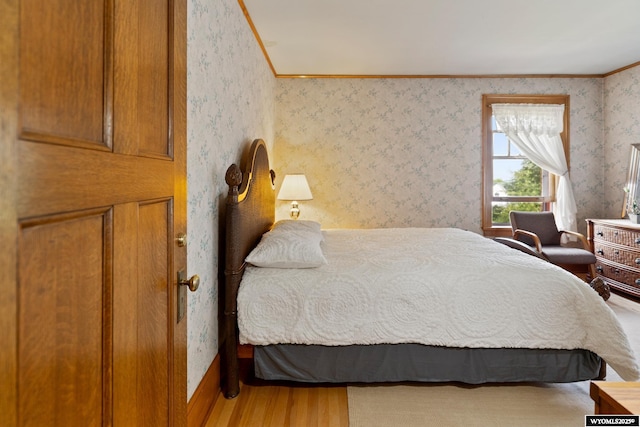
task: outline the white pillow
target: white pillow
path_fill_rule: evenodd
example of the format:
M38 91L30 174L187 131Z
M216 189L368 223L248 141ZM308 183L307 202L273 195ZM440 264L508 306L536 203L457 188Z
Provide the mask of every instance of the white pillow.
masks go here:
M320 246L323 236L320 231L305 229L309 224L300 226L280 224L263 235L259 243L244 260L255 266L273 268L314 268L328 263Z
M308 220L279 220L272 228L272 230L278 230L301 231L305 231L318 234L323 241L324 239L321 230L321 224L317 222Z

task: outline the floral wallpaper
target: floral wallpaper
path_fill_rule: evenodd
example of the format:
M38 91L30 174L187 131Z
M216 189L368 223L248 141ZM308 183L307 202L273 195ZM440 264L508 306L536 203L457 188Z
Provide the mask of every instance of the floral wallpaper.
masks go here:
M256 138L263 138L268 146L272 146L273 136L275 79L236 0L188 0L188 98L187 103L188 141L187 145L188 195L188 219L187 250L189 275L198 274L202 280L198 292L188 293L188 397L190 398L218 352L218 297L219 273L225 268L219 266L220 209L227 192L224 176L229 165L240 160L242 151Z
M640 143L640 65L604 78L604 132L605 144L602 162L604 187L603 212L606 217L615 218L620 216L622 208L624 194L622 190L626 184L631 149L630 145Z
M239 161L243 150L257 137L266 140L279 186L286 173L305 172L315 199L300 202L301 218L318 220L326 227L458 227L480 232L481 186L481 95L493 93L534 94L570 94L571 177L578 206L578 221L584 232L584 218L619 215L631 143L640 142L640 66L604 78L566 79L533 78L501 79L274 79L236 0L188 0L188 273L201 275L201 289L188 295L188 394L190 398L218 352L218 285L223 266L219 266L220 216L226 191L224 175L229 164ZM277 219L288 217L289 203L279 201L276 213Z
M579 230L586 232L585 218L603 215L602 157L603 139L602 79L594 78L559 79L549 78L484 79L460 78L456 79L279 79L276 90L276 112L275 169L281 179L287 173L305 173L315 199L300 203L301 218L319 220L325 228L338 227L372 228L377 227L457 227L481 233L481 180L482 174L481 125L481 98L483 94L570 94L570 154L571 174L578 210ZM277 207L277 218L287 217L289 205L281 201Z

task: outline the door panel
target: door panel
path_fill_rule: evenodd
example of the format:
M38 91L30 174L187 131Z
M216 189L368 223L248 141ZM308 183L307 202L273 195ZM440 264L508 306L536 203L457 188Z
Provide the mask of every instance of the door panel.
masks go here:
M114 129L116 142L115 152L146 155L168 158L173 155L169 135L169 122L168 99L170 87L169 80L169 35L167 31L169 24L169 0L140 0L132 4L116 3L115 16L115 49L118 54L114 59L115 75L115 103L114 120L116 124Z
M114 425L164 426L170 425L171 373L171 335L173 296L168 290L172 281L172 266L170 256L173 244L172 219L173 206L169 199L140 203L132 203L117 206L114 215L115 228L114 257L117 271L114 286Z
M111 248L111 216L109 210L69 216L60 216L22 223L19 247L19 269L20 273L19 292L19 411L21 415L21 425L30 426L59 425L101 426L103 400L108 400L109 379L103 377L103 364L109 361L111 350L110 330L111 290L109 267Z
M104 57L105 7L103 1L47 0L45 8L42 0L23 0L20 4L20 78L21 132L24 138L62 143L86 142L89 146L106 144L103 138L104 76Z
M153 426L168 425L169 407L169 380L170 376L169 365L169 335L167 326L171 318L168 285L172 280L172 270L169 260L171 249L168 238L172 233L170 221L172 207L169 201L155 202L139 206L138 249L138 310L139 315L138 328L138 385L137 392L138 402L145 402L140 406L138 424Z

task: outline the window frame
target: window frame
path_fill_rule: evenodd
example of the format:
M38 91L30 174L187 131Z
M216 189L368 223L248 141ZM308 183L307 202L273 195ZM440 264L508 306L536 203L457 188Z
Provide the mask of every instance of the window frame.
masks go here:
M503 95L483 94L482 99L482 187L482 228L484 236L493 237L504 237L512 235L511 226L494 225L492 220L493 184L493 131L491 121L492 115L492 105L502 103L541 104L559 104L564 105L563 130L560 135L562 141L568 168L570 172L569 118L570 114L570 95ZM558 180L554 174L549 173L549 200L543 204L545 210L549 210L551 202L555 201L555 191ZM520 198L519 201L529 201L525 198ZM539 201L537 197L534 201Z

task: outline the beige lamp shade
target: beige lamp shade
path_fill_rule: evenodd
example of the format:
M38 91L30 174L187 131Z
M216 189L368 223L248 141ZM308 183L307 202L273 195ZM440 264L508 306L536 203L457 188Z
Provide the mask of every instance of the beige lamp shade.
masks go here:
M304 174L293 174L289 175L285 175L284 179L277 197L280 200L298 201L301 200L312 200L313 198L311 191L306 178Z

